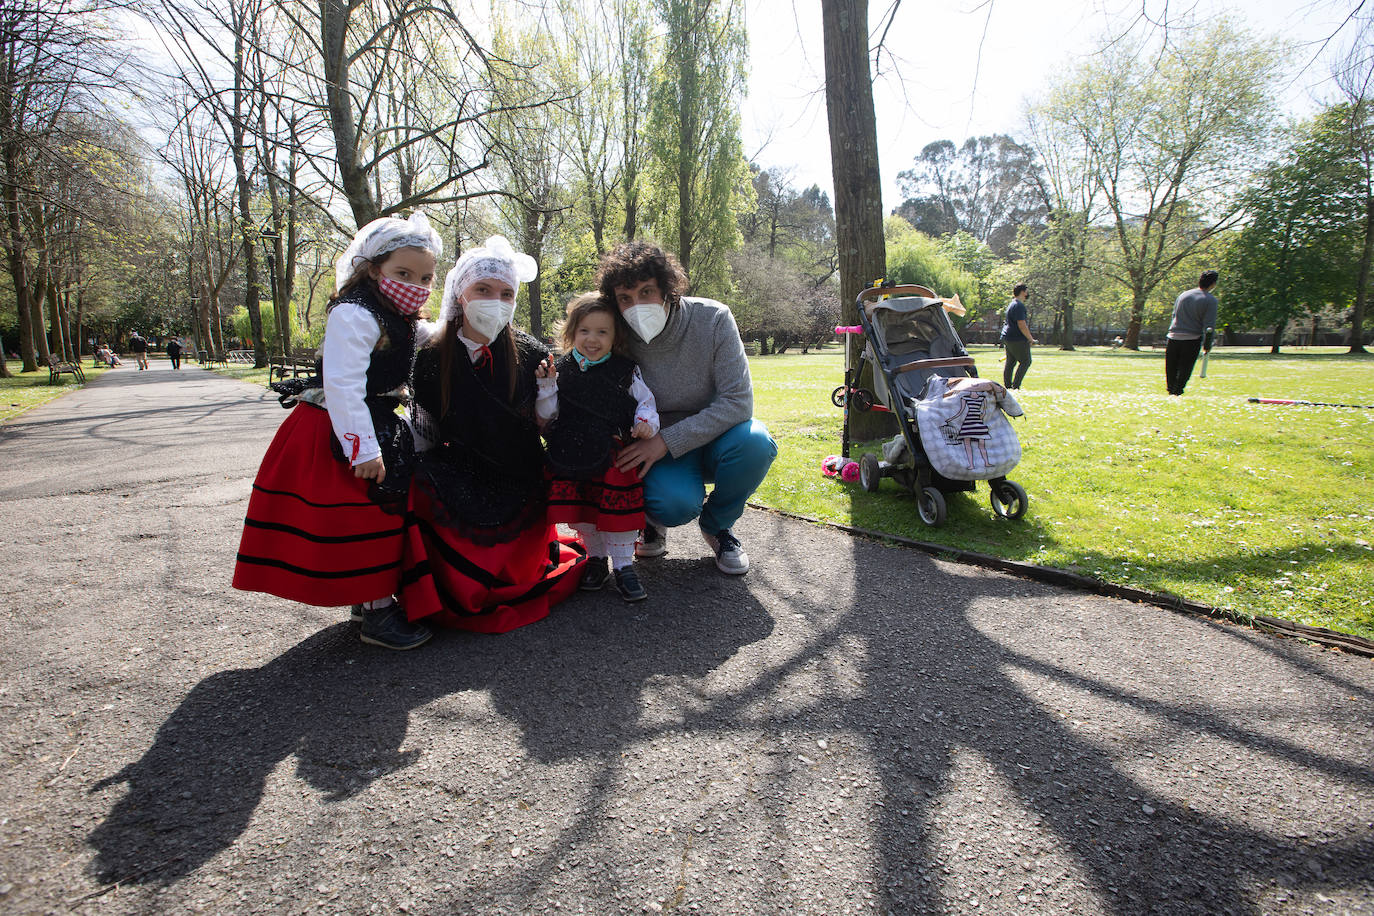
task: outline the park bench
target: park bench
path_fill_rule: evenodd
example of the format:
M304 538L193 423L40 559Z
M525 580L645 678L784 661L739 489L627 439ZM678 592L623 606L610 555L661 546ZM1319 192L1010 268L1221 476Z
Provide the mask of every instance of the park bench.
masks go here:
M282 355L272 357L269 361L269 383L274 380L283 380L288 377L297 378L303 375L309 377L316 372L316 360L312 352L306 351L297 351L290 356Z
M49 374L49 385L58 385L62 374L71 374L83 385L85 382L84 373L79 363L64 362L54 355L50 355L48 362Z
M231 349L226 356L229 363L251 365L255 362L254 351L250 349Z

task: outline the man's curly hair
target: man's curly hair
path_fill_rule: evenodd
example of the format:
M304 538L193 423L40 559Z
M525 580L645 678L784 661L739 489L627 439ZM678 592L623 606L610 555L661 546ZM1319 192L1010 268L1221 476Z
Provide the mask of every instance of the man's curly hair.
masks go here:
M617 288L637 285L650 278L656 281L670 309L675 308L687 287L687 279L676 257L657 246L641 241L620 243L601 259L597 277L597 287L608 302L614 303Z

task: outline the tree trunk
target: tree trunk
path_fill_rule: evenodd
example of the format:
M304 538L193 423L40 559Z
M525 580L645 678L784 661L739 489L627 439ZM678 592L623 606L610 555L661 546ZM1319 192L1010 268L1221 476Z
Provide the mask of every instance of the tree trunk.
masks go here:
M352 5L344 0L320 0L321 46L323 50L324 81L330 127L335 141L336 160L342 184L356 223L360 228L378 217L379 204L372 196L367 173L361 166L358 145L358 136L349 89L349 56L346 46L348 23Z
M1063 320L1063 330L1060 349L1066 351L1075 351L1075 335L1072 300L1067 300L1062 304Z
M48 254L45 249L40 258L40 263L34 278L34 287L30 292L29 300L30 308L30 326L33 337L34 345L37 350L38 368L47 365L53 351L49 348L44 311L48 287Z
M537 339L542 341L544 336L542 313L542 278L537 273L535 278L526 284L530 315L530 333ZM537 265L541 262L542 244L540 229L540 214L532 208L526 207L524 215L524 252L534 259Z
M1357 280L1356 295L1351 321L1350 353L1366 353L1363 343L1363 318L1368 295L1371 276L1371 262L1374 262L1374 195L1365 199L1365 222L1364 243Z
M1139 350L1139 339L1142 325L1145 300L1145 294L1143 289L1137 285L1132 290L1133 296L1130 317L1124 347L1131 350Z
M1277 324L1271 340L1271 355L1279 355L1283 335L1286 328L1287 321L1285 320Z
M881 180L868 50L868 0L822 0L826 96L835 202L835 222L841 289L842 324L859 324L856 300L861 292L886 272L882 214ZM861 440L889 436L895 425L891 417L875 412L849 414L850 437Z
M257 233L251 210L251 177L248 172L245 157L246 120L242 111L244 90L242 85L246 76L243 60L244 35L240 32L235 38L235 80L232 122L233 142L231 151L235 168L239 205L239 230L245 263L245 306L249 316L255 368L267 367L268 361L266 347L262 328L255 248Z

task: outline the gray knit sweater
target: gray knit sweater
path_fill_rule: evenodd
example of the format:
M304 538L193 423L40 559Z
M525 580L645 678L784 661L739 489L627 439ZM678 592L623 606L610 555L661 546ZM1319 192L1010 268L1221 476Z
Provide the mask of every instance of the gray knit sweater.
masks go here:
M1203 337L1205 330L1216 326L1218 310L1218 300L1208 292L1195 288L1179 295L1175 304L1167 337L1178 340L1195 340Z
M735 320L728 307L716 300L683 296L678 307L672 310L664 330L647 344L630 332L630 352L656 401L662 425L660 432L669 452L675 458L704 445L753 416L752 384L747 359Z

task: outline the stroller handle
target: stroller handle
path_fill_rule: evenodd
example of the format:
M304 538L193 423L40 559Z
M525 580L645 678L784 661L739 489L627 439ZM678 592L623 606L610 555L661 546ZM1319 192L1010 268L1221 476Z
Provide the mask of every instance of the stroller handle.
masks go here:
M948 358L940 358L916 360L902 365L893 370L894 374L917 370L959 367L971 367L975 365L975 360L971 357L952 357Z
M875 300L881 296L891 296L912 295L927 298L938 298L937 294L932 290L926 287L917 285L901 285L890 287L874 287L863 290L858 297L858 302L862 304L870 300Z

